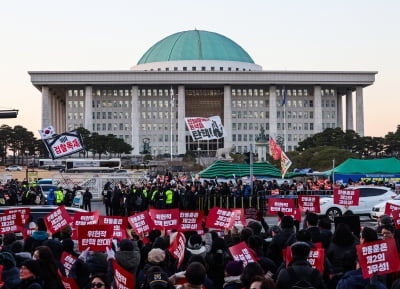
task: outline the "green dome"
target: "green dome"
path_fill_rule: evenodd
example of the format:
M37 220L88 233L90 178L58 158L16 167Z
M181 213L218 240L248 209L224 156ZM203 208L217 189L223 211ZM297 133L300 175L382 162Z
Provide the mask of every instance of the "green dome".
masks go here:
M161 40L152 46L141 58L137 65L149 63L170 61L191 60L211 60L234 61L238 62L255 63L246 51L233 41L223 35L212 32L197 30L192 30L175 33Z

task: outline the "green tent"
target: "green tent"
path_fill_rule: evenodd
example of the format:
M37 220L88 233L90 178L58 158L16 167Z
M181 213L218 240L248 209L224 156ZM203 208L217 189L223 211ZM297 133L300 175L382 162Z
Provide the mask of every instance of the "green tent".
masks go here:
M373 159L369 160L355 159L350 158L337 167L332 170L333 176L335 181L342 180L346 183L350 179L356 182L360 180L379 181L386 181L396 179L400 177L400 161L395 158Z
M211 179L216 177L223 178L242 177L250 175L250 165L241 163L234 163L218 160L213 163L212 165L197 174L202 178ZM253 164L253 175L259 178L264 177L281 178L282 176L281 171L277 168L266 162L257 162ZM289 178L301 175L297 173L286 173L284 178Z

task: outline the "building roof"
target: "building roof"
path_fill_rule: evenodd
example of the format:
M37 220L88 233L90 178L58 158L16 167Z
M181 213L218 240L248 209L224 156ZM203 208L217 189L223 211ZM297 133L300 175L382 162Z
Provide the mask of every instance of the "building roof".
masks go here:
M151 47L146 52L137 63L139 65L149 63L170 61L193 60L210 60L233 61L239 62L254 63L254 62L247 52L240 46L229 38L217 33L199 30L190 30L173 34L159 41Z

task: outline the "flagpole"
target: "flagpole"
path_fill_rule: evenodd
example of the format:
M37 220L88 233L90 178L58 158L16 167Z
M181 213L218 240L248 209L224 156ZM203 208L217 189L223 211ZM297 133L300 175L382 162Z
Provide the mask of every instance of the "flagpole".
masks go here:
M172 170L172 162L173 156L172 158L173 152L173 118L173 114L174 96L174 92L171 85L170 95L171 93L170 110L170 158L171 172Z
M284 141L284 151L287 152L287 138L286 121L286 89L285 86L283 90L284 96L283 94L283 99L282 103L283 107L284 121L283 125Z

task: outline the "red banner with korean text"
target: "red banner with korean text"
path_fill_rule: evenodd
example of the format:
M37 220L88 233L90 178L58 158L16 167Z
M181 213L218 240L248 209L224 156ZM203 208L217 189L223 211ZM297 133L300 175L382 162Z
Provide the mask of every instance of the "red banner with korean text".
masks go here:
M154 224L148 212L149 211L143 211L145 212L138 213L128 217L128 221L132 228L138 236L141 236L149 232L154 228Z
M320 213L320 198L319 196L311 195L299 195L298 198L298 205L302 212L306 212L307 211L309 212Z
M243 267L245 267L248 263L257 262L257 259L254 253L247 245L244 241L228 248L234 260L239 261L243 261Z
M22 220L22 224L24 225L28 223L29 219L29 217L31 209L29 208L24 208L20 207L22 208L18 208L8 209L4 210L4 214L8 214L18 212L21 214Z
M13 212L15 213L1 214L0 217L0 234L3 235L8 233L17 232L21 232L23 231L23 227L21 213L19 212Z
M115 259L112 260L114 272L114 279L115 283L113 287L115 289L129 289L134 288L135 283L135 279L133 274L121 267Z
M47 230L51 232L53 234L64 228L72 222L70 216L63 205L62 205L57 208L44 217L44 220L46 224L47 228Z
M94 225L98 223L100 212L97 211L93 212L75 212L72 224L73 232L72 239L76 241L78 237L77 233L77 229L79 226Z
M179 212L180 216L180 227L179 231L192 231L203 230L202 225L202 221L204 216L204 212L203 211L191 210L183 210Z
M369 278L376 274L379 275L387 274L393 272L400 271L400 264L397 252L397 248L395 239L393 237L392 239L382 240L367 243L356 246L359 261L362 272L364 279Z
M128 228L128 221L127 217L115 216L99 216L98 223L100 225L111 225L113 229L113 238L116 238L120 240L128 238L127 237L126 228Z
M346 189L334 188L334 204L336 204L344 206L358 206L359 202L360 190L358 189Z
M79 251L83 251L90 246L90 251L106 251L106 247L111 248L112 244L112 237L113 231L112 226L108 225L91 225L89 226L78 226L78 245Z
M281 157L282 150L277 142L270 136L269 139L269 148L270 154L274 160L279 160Z
M179 268L182 263L184 259L185 250L186 246L186 241L184 236L183 233L179 232L176 235L174 240L168 249L172 256L178 260L177 268Z
M74 278L70 278L66 277L61 274L60 273L60 277L63 284L63 287L66 289L79 289L79 288Z
M65 269L66 275L67 276L68 276L73 264L74 264L77 259L77 257L75 257L72 255L64 251L63 251L61 255L61 257L60 261L63 265Z
M390 201L388 202L386 202L384 214L391 216L399 215L398 214L397 210L398 212L400 209L400 205L394 204L395 203L390 203Z
M246 216L243 208L239 208L235 209L232 209L230 210L236 214L236 216L235 220L234 225L242 225L244 228L247 225L245 216Z
M209 213L206 222L206 226L207 228L211 228L225 230L230 230L233 226L235 222L236 218L236 213L228 209L225 209L217 207L214 207L209 210Z
M166 230L179 229L180 225L179 223L180 219L179 214L179 209L165 209L161 210L157 209L149 209L149 214L153 221L155 229Z
M311 248L307 260L313 268L319 270L323 275L324 271L324 263L325 253L323 248L319 248L315 247L317 248ZM285 252L285 259L286 267L292 261L291 246L287 246Z
M296 212L294 212L295 208L295 199L291 198L269 198L268 201L268 214L278 214L279 211L283 212L286 215L292 215Z

